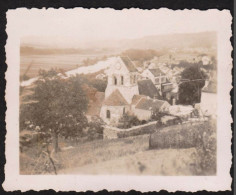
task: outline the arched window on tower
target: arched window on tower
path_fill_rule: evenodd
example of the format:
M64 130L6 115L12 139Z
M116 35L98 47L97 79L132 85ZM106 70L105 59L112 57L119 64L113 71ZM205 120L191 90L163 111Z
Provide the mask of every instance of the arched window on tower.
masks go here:
M110 119L110 110L107 110L106 113L106 118Z
M116 76L113 77L114 81L114 85L117 85L117 80Z
M121 85L124 85L124 78L125 77L121 76Z

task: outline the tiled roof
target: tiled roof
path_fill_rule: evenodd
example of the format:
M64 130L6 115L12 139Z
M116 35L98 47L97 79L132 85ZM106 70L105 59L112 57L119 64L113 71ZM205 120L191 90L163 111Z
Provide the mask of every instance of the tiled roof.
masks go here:
M146 96L142 95L134 95L132 99L132 104L135 105L143 98L146 98Z
M136 72L137 70L135 66L132 61L131 61L129 57L123 56L120 57L126 66L129 71L132 72Z
M156 77L161 75L165 75L163 71L162 71L158 68L154 69L149 69L150 72Z
M153 83L150 79L146 79L148 80L142 80L138 81L138 86L139 94L142 95L148 96L152 98L156 97L157 99L161 99L161 97L157 89Z
M154 99L150 99L142 98L136 106L135 108L145 110L159 110L165 102L166 101Z
M117 89L113 92L105 99L104 104L104 105L111 106L121 106L128 105L128 103L127 102L118 89Z

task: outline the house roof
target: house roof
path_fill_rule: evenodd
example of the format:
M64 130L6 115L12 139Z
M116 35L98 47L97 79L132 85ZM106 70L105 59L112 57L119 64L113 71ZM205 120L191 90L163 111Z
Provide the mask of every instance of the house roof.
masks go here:
M132 99L132 104L135 105L143 98L146 98L146 96L142 95L134 95Z
M161 100L153 99L142 98L136 106L135 108L145 110L159 110L166 101Z
M161 99L161 97L157 89L153 83L150 79L145 79L147 80L142 80L138 81L138 86L139 94L142 95L148 96L152 98L154 98L156 95L156 98Z
M148 69L154 76L155 77L162 75L164 75L164 72L158 68L154 68L156 69Z
M129 71L130 72L136 72L137 70L134 64L130 59L131 58L124 56L119 57L122 59L120 60L122 60Z
M121 106L128 105L128 103L127 102L118 89L117 89L113 92L105 99L104 104L104 105L111 106Z

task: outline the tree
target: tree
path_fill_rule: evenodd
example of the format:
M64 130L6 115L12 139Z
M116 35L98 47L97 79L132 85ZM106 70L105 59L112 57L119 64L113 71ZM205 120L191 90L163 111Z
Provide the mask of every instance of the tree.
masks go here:
M53 147L56 153L59 149L58 144L58 136L60 135L66 138L76 136L80 136L83 129L87 127L88 122L86 117L84 113L86 111L88 103L87 97L82 89L82 84L79 76L72 77L67 79L63 79L58 73L59 72L53 69L47 72L45 71L39 71L39 78L35 85L35 87L33 90L33 94L28 97L31 102L22 107L21 112L21 126L28 122L32 123L35 127L38 126L39 132L43 134L50 139L48 141L53 143Z
M121 55L126 56L128 56L132 61L136 61L141 62L141 65L143 65L143 62L147 61L152 60L155 56L158 57L164 54L163 51L158 51L150 49L146 50L136 49L128 49L121 53Z
M88 134L88 140L102 139L103 137L103 125L105 125L105 124L101 118L94 116L93 116L91 120L91 122L89 122L89 126L87 136Z
M107 80L93 79L91 79L89 83L92 87L96 88L97 90L101 92L105 92L105 90L107 86Z
M160 110L154 109L156 110L153 110L151 117L151 119L156 121L161 122L161 118L166 115L165 113L158 111Z
M201 90L204 86L205 84L205 80L207 77L205 73L200 69L200 64L195 64L186 68L185 68L181 75L181 80L179 86L179 102L180 104L189 105L195 105L195 103L199 103L201 100Z
M131 128L132 126L136 126L141 124L141 122L136 116L127 114L126 112L125 114L123 114L119 120L119 122L118 127L124 129Z

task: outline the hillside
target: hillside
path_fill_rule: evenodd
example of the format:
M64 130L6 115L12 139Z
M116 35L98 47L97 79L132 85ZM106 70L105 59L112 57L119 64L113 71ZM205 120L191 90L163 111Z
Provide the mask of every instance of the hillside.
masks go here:
M160 35L144 37L140 39L129 40L122 42L123 46L130 48L151 49L172 48L195 48L200 47L205 48L216 47L216 42L217 40L216 33L212 32L204 32L202 33L181 34Z
M36 42L32 43L27 42L27 44L22 42L21 49L21 54L70 54L85 54L108 53L108 54L121 52L122 51L133 48L138 49L154 49L156 50L164 48L168 49L177 48L207 48L216 47L217 35L215 32L203 32L199 33L177 34L156 35L143 37L136 39L109 40L105 40L89 42L82 42L75 48L67 48L62 45L59 48L58 46L54 48L52 46L53 39L50 43L50 47L48 42L43 39L37 38L38 45Z
M57 171L57 174L115 174L144 175L210 175L216 174L213 162L215 162L215 151L214 146L216 142L214 140L216 130L214 125L215 121L211 122L206 124L200 128L207 134L204 139L207 144L206 147L206 151L203 151L201 146L186 148L167 147L162 149L150 149L149 145L150 141L150 135L147 134L124 138L114 139L100 139L92 141L83 141L82 139L77 141L64 140L62 139L59 141L62 151L56 154L54 153L51 155L54 160ZM20 153L20 170L21 174L54 174L51 163L48 161L47 157L41 158L42 152L38 146L32 146ZM176 132L176 126L170 126L163 132L173 133ZM201 126L195 126L196 130ZM189 140L189 137L184 138Z
M81 143L72 147L64 144L60 146L65 149L56 155L54 154L58 174L125 174L138 175L142 174L147 175L168 175L172 174L177 175L190 175L195 174L194 170L191 164L193 161L190 156L197 151L194 148L184 149L149 150L148 139L149 141L149 135L143 135L139 136L112 140L98 140L85 143ZM49 166L44 170L44 159L39 158L40 154L36 147L32 147L27 151L20 154L20 170L21 174L53 174L52 170Z

